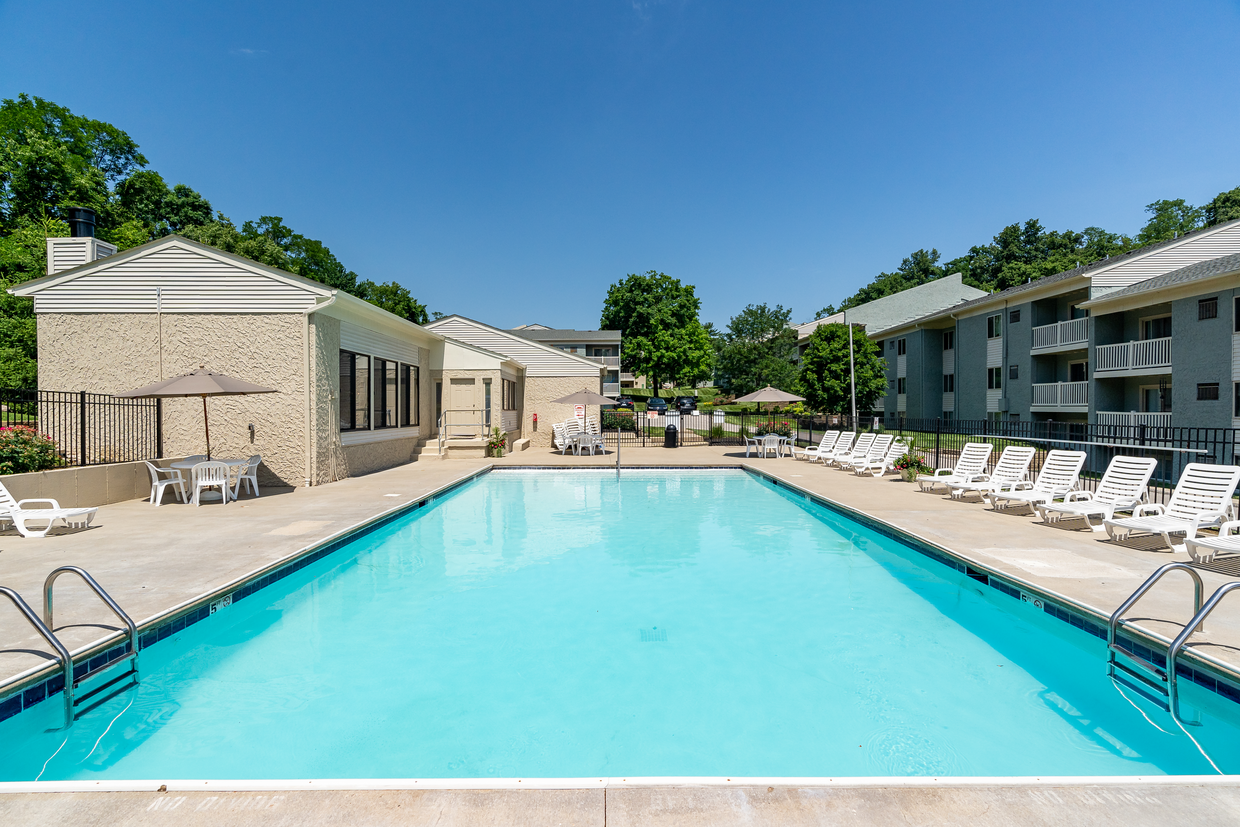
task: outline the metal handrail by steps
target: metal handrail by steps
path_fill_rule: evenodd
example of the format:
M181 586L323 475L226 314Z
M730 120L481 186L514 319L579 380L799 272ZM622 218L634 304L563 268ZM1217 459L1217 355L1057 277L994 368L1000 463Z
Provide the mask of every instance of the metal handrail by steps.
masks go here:
M1230 582L1217 589L1173 641L1168 651L1167 658L1169 700L1173 709L1178 709L1178 692L1177 677L1175 667L1178 655L1193 633L1203 629L1205 619L1228 593L1240 588L1240 582Z
M1197 571L1185 563L1169 563L1160 567L1116 609L1109 619L1107 639L1108 653L1108 676L1135 691L1166 710L1179 720L1178 710L1174 693L1174 652L1169 648L1162 668L1117 643L1117 629L1123 621L1122 616L1164 576L1173 570L1183 570L1194 580L1194 615L1184 630L1188 633L1203 630L1203 583ZM1133 667L1115 658L1119 654L1133 663Z
M138 648L137 628L133 621L87 571L77 566L68 565L57 568L48 575L44 584L44 611L43 620L49 629L54 629L53 616L53 586L61 575L68 573L78 575L100 599L125 625L129 640L130 663L128 671L109 680L78 697L73 703L80 704L128 678L132 678L132 683L119 687L105 696L96 700L88 707L74 714L80 715L139 683ZM109 663L89 672L72 682L79 684L101 671L112 668L115 664ZM71 682L66 678L66 686Z
M19 594L12 589L0 586L0 594L7 597L55 651L60 662L65 677L64 696L64 729L70 728L74 720L74 706L72 672L72 658L67 650L50 629L34 612Z
M484 409L469 408L471 409L452 409L442 411L437 421L437 439L438 455L443 455L446 442L454 435L449 431L453 428L469 428L469 437L485 439L488 435L489 419L487 415L489 412ZM467 421L452 422L449 414L473 414L473 417L466 417ZM472 421L475 417L477 422Z

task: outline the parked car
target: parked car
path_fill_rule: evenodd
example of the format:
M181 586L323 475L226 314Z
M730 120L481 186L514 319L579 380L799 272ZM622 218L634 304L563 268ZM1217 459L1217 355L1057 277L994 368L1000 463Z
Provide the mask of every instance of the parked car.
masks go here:
M617 410L625 410L634 411L634 401L632 397L624 396L616 397L615 408Z
M647 411L654 411L661 414L666 414L668 410L668 404L666 399L659 397L650 397L647 401Z
M675 398L675 406L679 413L684 414L688 414L697 409L698 402L696 398L691 396L680 396Z

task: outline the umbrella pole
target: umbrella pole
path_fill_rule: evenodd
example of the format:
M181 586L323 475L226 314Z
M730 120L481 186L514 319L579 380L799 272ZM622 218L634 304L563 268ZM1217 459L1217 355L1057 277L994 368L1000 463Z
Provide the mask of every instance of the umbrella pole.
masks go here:
M202 400L204 417L204 426L206 437L207 460L211 461L211 453L208 416L206 395L205 394L201 396Z

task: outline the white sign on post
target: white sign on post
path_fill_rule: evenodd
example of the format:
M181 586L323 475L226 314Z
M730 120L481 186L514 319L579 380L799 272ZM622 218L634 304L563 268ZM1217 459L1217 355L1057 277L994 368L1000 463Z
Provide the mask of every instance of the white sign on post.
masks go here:
M580 420L584 420L585 416L585 405L575 405L574 416Z

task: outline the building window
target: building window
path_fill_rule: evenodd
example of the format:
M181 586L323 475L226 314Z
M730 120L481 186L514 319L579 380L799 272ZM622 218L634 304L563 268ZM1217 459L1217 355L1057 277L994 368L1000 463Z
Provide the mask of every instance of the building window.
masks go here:
M1087 361L1078 361L1069 363L1069 382L1080 382L1087 381L1088 378Z
M955 330L948 330L943 333L943 351L954 350Z
M399 411L398 390L398 362L375 358L374 363L374 429L397 427Z
M906 339L902 338L897 340L897 355L906 355Z
M1233 383L1233 390L1234 398L1233 407L1233 417L1240 418L1240 383Z
M419 372L418 366L403 364L400 367L400 388L399 392L400 404L400 423L402 427L416 426L420 424L420 395Z
M1197 383L1197 397L1198 401L1217 401L1220 397L1220 388L1219 383Z
M1204 320L1213 319L1218 317L1218 297L1210 297L1212 298L1200 299L1198 302L1198 320Z
M945 374L943 377L943 392L948 393L954 393L954 374Z
M1070 312L1069 310L1070 319L1089 318L1090 314L1090 310L1086 309L1074 304L1070 306Z
M993 339L1002 337L1002 314L997 314L987 318L987 339Z
M1144 319L1141 320L1141 329L1142 339L1146 340L1171 337L1172 333L1171 315L1154 318Z
M988 411L987 414L987 420L994 422L998 422L1002 421L1003 417L1003 413L996 411Z
M945 421L952 421L954 416L954 411L943 411L941 418Z
M896 347L896 341L894 340L890 340L888 344L889 345L889 349L895 349Z
M1018 309L1009 312L1009 323L1014 324L1020 322L1021 311Z
M1009 380L1018 380L1018 365L1009 365Z
M987 386L989 390L997 390L1002 388L1002 369L997 367L987 369Z
M370 358L366 356L345 351L340 351L339 363L340 371L340 430L345 431L370 430Z
M895 380L891 380L890 382L889 380L889 390L895 390L896 386L896 382Z
M517 403L516 382L508 379L502 379L502 410L517 410Z
M1240 295L1233 300L1233 330L1236 332L1240 332Z
M906 394L906 377L901 377L897 379L897 394Z

